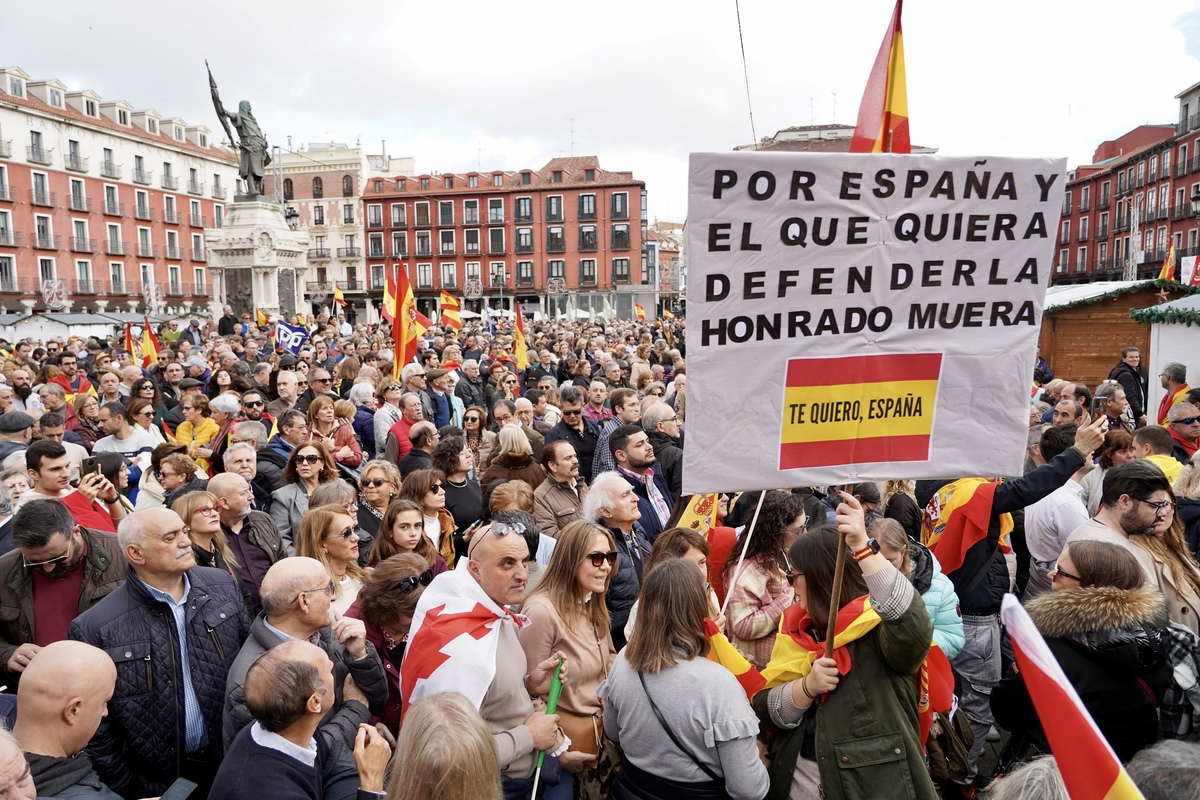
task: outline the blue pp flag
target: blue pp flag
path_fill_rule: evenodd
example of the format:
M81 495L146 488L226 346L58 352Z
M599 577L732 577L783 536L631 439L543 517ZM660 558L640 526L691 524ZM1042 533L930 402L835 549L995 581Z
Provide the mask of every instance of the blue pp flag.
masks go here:
M282 348L294 355L298 355L301 349L307 340L309 335L308 331L302 327L292 326L277 320L275 334L276 346Z

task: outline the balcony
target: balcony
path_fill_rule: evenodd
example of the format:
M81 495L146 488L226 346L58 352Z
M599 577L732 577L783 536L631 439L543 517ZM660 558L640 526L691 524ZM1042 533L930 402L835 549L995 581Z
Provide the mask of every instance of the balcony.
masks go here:
M579 281L580 285L589 286L596 286L596 276L594 272L588 274L582 271L580 272Z
M327 260L331 258L331 253L329 249L325 248L313 248L308 250L308 258L312 260Z
M532 274L525 275L518 274L516 280L516 285L518 288L531 286L535 283Z
M183 250L179 247L175 245L166 245L163 249L165 258L172 260L183 260Z
M345 292L360 292L365 291L365 286L364 282L356 280L351 280L347 281L339 281L338 284Z
M139 241L137 250L138 256L142 258L156 258L158 254L158 248L151 244Z
M1097 207L1101 209L1106 208L1110 206L1112 201L1112 196L1108 194L1101 195L1101 197Z
M226 190L219 185L214 185L211 191L211 195L214 199L218 199L222 200L226 199Z
M581 210L578 216L578 221L582 222L595 221L597 220L597 214L594 209L589 211Z
M73 294L86 295L94 295L102 293L102 284L89 278L79 278L68 283Z
M448 246L444 244L439 252L439 256L444 257L453 257L457 255L456 247L452 245Z
M631 239L627 231L623 233L614 231L612 237L612 249L617 250L627 250L631 249Z
M179 224L180 219L180 215L177 210L169 209L164 209L163 216L163 222L167 224L171 224L175 225Z
M533 217L532 212L524 213L519 212L514 214L514 223L519 224L528 224L533 222Z
M417 227L430 227L431 225L430 219L427 213L423 215L420 213L415 214L415 220L414 225Z
M480 219L477 213L473 214L469 213L464 215L464 226L480 225Z
M40 292L40 284L35 285L28 279L24 278L0 277L0 293L14 294L19 293L23 294L28 293Z
M129 250L129 246L127 242L115 240L106 240L105 248L105 252L110 255L125 256Z
M346 248L337 248L337 258L342 259L358 258L361 257L361 248L355 247L350 247Z
M595 237L589 237L585 238L581 237L578 248L580 252L594 252L598 251L598 244Z
M132 173L132 179L134 183L148 185L152 182L152 172L142 169L135 168Z
M1069 244L1072 240L1069 232L1060 232L1059 243L1062 244Z
M210 296L213 288L211 284L203 283L192 284L192 296L199 297L203 297Z
M188 193L198 195L204 194L205 188L205 183L189 180L187 186Z
M71 237L71 248L72 252L91 253L95 251L95 240L88 238Z
M135 217L140 220L154 221L155 217L154 210L146 206L139 205L135 209Z
M1176 130L1176 135L1184 135L1193 130L1200 128L1200 113L1197 113L1177 123Z
M207 253L206 248L190 248L186 253L186 257L193 262L207 262Z
M22 234L19 232L15 232L10 229L0 229L0 247L20 247L22 243Z
M622 209L614 208L611 215L612 220L629 220L629 213L627 208Z
M71 210L79 212L90 213L93 211L93 205L91 199L80 195L72 194L70 196L69 205Z
M187 284L171 281L166 284L166 294L169 296L181 296L189 294L190 290Z
M125 204L115 201L106 199L104 205L104 215L121 217L125 216L126 210Z
M416 257L431 257L432 253L431 248L427 245L423 246L419 244L416 251Z
M44 207L58 207L57 194L45 190L31 189L31 204Z
M1117 189L1115 195L1116 199L1129 194L1132 192L1132 186L1122 183L1118 183Z
M386 279L381 275L379 276L372 276L372 277L369 283L369 291L383 291L386 287Z
M173 176L163 174L160 179L160 185L162 189L174 191L179 189L179 179Z
M62 250L62 235L39 234L35 236L34 248L48 250Z
M489 243L488 255L504 255L507 251L505 245L502 243Z
M1069 216L1072 212L1072 207L1070 203L1066 202L1062 207L1061 216Z
M1108 238L1109 230L1107 226L1102 226L1097 229L1094 238L1097 241L1103 241Z
M0 140L0 158L11 158L12 151L11 140Z
M368 258L376 259L377 258L386 258L386 255L382 247L373 247L368 250Z
M504 225L506 221L505 215L501 214L490 213L488 218L487 225Z
M380 216L379 218L373 217L368 219L367 224L367 228L372 229L382 229L384 226L383 220Z
M102 287L109 296L137 296L141 294L140 287L136 282L132 282L121 280L115 280Z
M408 257L409 253L406 247L404 248L396 249L394 252L394 258L404 258Z
M27 155L27 162L43 165L50 165L52 162L52 150L46 150L40 147L32 146L26 147Z
M1080 230L1075 239L1079 242L1085 242L1089 240L1090 236L1087 230Z
M501 288L506 286L506 280L504 276L500 274L492 274L489 279L489 288Z
M118 180L122 177L122 167L110 161L101 161L100 172L103 177Z
M64 166L66 170L77 172L87 172L88 168L89 159L75 154L67 154L64 160Z
M11 188L8 184L0 183L0 201L11 202L13 201L11 190Z
M205 228L207 220L204 214L192 214L190 218L190 223L192 227Z
M1085 212L1089 211L1091 207L1090 199L1082 199L1077 210L1080 212Z
M1169 216L1172 221L1177 221L1186 219L1191 216L1191 212L1190 203L1188 204L1180 204L1172 205L1169 210Z
M517 254L530 254L534 252L534 246L531 242L527 243L517 242L514 247L514 252Z

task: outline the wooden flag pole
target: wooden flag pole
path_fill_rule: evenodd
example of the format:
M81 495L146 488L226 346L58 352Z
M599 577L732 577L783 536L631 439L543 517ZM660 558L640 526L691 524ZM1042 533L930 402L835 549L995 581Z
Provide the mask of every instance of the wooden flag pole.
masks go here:
M829 616L826 627L825 658L832 658L835 642L835 633L837 625L837 616L839 608L841 589L845 567L846 547L846 533L841 531L839 526L835 568L831 595Z

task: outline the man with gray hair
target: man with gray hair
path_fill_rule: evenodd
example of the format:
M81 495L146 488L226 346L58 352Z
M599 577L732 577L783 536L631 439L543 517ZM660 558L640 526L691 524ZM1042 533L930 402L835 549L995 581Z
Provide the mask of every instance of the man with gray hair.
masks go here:
M1200 408L1193 404L1184 402L1170 407L1168 414L1169 423L1167 427L1174 441L1172 456L1185 465L1189 465L1200 444Z
M1127 764L1127 771L1145 800L1200 800L1200 744L1176 740L1165 740L1138 752Z
M296 372L291 369L281 369L278 373L276 379L276 387L277 399L271 401L267 406L266 411L274 419L279 419L284 412L294 407L299 395L298 383L299 379Z
M649 439L657 461L674 497L682 497L682 488L683 457L681 424L676 411L665 403L659 402L650 406L642 415L641 424Z
M1161 386L1164 391L1164 396L1160 402L1157 415L1157 424L1166 426L1169 410L1174 406L1183 402L1191 387L1186 383L1186 365L1176 362L1172 362L1165 365L1159 375Z
M261 607L260 586L271 566L287 556L280 531L269 514L251 508L252 496L249 483L240 475L231 471L213 476L206 489L217 498L217 510L222 530L238 565L238 572L249 594L249 612L256 613Z
M324 565L314 559L292 556L273 565L262 581L262 611L251 623L249 634L229 672L223 715L223 735L226 748L251 720L251 712L247 707L246 682L248 669L264 654L289 639L309 642L319 647L333 661L332 702L321 719L320 730L327 742L340 738L348 747L353 747L359 724L368 722L372 713L379 713L387 702L388 680L378 653L366 637L365 622L348 617L338 617L330 624L330 608L333 597L333 586Z
M461 371L461 376L454 390L455 395L463 402L464 409L473 405L487 409L488 405L486 394L486 382L480 373L479 362L474 359L468 359L462 362Z
M101 648L113 656L118 672L117 689L109 703L109 712L87 749L103 782L125 797L158 797L180 776L199 784L200 796L205 796L222 753L221 720L227 676L250 624L238 585L226 570L196 566L191 544L179 515L166 508L152 508L126 515L118 529L118 540L130 566L126 582L71 622L68 637Z
M610 471L597 474L582 507L581 514L583 518L605 526L613 536L618 554L618 564L604 599L610 612L613 641L618 648L625 643L624 629L632 606L639 594L643 565L650 552L651 544L638 520L642 517L638 504L638 497L630 483L618 472Z

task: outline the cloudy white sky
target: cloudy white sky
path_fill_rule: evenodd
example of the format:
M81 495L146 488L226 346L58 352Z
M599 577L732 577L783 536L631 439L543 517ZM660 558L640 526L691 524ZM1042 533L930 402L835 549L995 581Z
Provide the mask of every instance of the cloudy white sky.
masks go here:
M378 0L187 3L6 0L0 35L0 62L21 66L35 78L57 77L67 84L216 129L202 59L209 58L226 102L249 98L271 143L361 140L375 152L385 138L389 154L414 156L418 172L535 168L560 155L573 154L596 154L604 168L630 171L647 182L651 217L679 220L686 214L686 165L689 152L723 150L752 141L733 0L605 0L601 2L385 2ZM1176 94L1200 80L1200 7L1195 0L1072 0L1016 0L987 4L973 0L908 0L904 21L912 141L952 154L1066 156L1071 166L1088 162L1096 145L1139 124L1176 121ZM759 138L791 125L854 121L866 77L888 23L894 0L740 0L755 126Z

